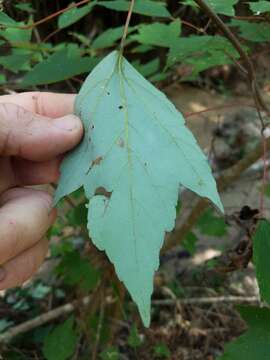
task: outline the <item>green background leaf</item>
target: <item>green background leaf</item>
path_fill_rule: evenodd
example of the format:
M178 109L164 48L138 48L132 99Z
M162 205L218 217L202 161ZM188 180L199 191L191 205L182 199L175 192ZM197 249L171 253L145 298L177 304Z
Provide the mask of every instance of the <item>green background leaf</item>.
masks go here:
M225 346L225 350L223 355L216 360L270 360L270 348L269 344L270 334L270 310L265 308L247 307L239 307L239 311L242 318L248 323L249 329L241 336L237 339L231 343Z
M136 0L135 3L133 12L136 13L148 16L163 17L170 17L171 15L166 8L166 4L165 3L148 0ZM99 1L98 4L99 6L103 6L109 9L111 9L119 11L128 11L130 3L129 1L121 0L116 0L112 1Z
M48 360L65 360L70 358L74 352L77 344L78 337L74 329L74 320L72 316L63 323L57 326L49 333L45 339L42 351L44 356Z
M270 40L270 24L265 22L266 23L257 23L251 22L244 20L232 19L230 23L231 26L235 26L239 28L241 37L247 40L255 42L266 42Z
M58 19L58 28L61 29L65 28L75 23L85 16L91 12L92 8L96 5L96 1L94 1L89 4L81 7L76 7L72 8L59 16Z
M138 34L132 36L132 39L137 41L143 44L159 46L166 47L170 47L172 43L176 42L178 40L181 33L181 25L180 20L177 19L169 24L158 23L154 23L147 25L143 25L139 26Z
M251 2L249 4L250 8L253 12L258 13L270 12L270 2L265 0L261 0L263 1Z
M29 86L54 83L65 80L73 76L90 71L94 67L96 63L96 59L92 57L86 57L74 56L70 53L68 49L63 49L65 50L58 51L49 57L38 64L30 71L26 74L22 80L22 86Z
M270 304L270 272L269 268L270 246L270 223L265 220L261 220L258 225L255 235L253 237L253 261L255 266L257 279L260 290L261 297Z
M212 209L208 209L199 219L196 225L198 227L202 234L212 236L216 236L218 237L226 235L227 231L227 226L223 218L217 216L213 214L213 210Z
M238 0L205 0L205 1L213 10L219 14L221 14L229 16L233 16L235 15L235 11L234 6L235 5L238 3ZM192 0L187 0L183 2L186 4L185 5L191 6L197 8L195 7L200 7Z

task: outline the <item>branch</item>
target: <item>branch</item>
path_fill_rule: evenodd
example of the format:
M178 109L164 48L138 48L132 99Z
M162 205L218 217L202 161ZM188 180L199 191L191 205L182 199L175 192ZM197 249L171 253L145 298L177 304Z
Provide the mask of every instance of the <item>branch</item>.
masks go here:
M208 304L217 304L222 303L222 304L226 303L231 304L241 304L246 303L251 304L249 303L259 304L261 303L260 298L257 296L249 296L251 297L243 296L220 296L218 297L207 297L189 298L178 300L180 299L153 300L152 303L153 306L173 306L177 304L177 303L181 305Z
M228 108L239 107L244 107L255 108L255 106L251 104L231 103L233 104L231 104L219 105L201 110L199 111L187 113L184 114L184 118L186 118L199 115L204 113L212 111L221 110Z
M8 330L2 334L0 334L0 343L7 343L11 341L17 335L25 333L35 328L43 325L60 317L61 316L66 315L72 312L79 306L86 306L90 303L91 297L87 296L82 299L72 302L58 307L33 319L27 321Z
M265 139L265 146L264 151L263 150L261 143L256 146L254 150L247 155L233 166L223 172L217 180L218 188L219 191L222 191L226 189L226 187L239 178L242 173L246 170L253 164L261 158L262 153L270 150L270 138L267 139ZM200 199L191 211L182 225L179 229L175 229L169 236L163 247L162 252L163 253L173 248L178 245L183 241L187 234L196 223L200 216L209 205L208 200Z

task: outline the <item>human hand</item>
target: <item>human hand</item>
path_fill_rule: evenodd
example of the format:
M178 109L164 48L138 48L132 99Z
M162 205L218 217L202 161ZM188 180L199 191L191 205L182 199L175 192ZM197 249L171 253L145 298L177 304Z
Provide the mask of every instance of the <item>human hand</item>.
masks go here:
M83 132L82 124L79 119L73 115L74 95L46 93L29 92L20 94L0 96L0 290L20 285L25 281L38 269L47 253L48 244L44 236L46 232L55 219L56 211L51 209L52 200L50 195L45 192L23 187L27 185L36 185L55 182L59 175L59 166L62 154L71 149L80 142Z

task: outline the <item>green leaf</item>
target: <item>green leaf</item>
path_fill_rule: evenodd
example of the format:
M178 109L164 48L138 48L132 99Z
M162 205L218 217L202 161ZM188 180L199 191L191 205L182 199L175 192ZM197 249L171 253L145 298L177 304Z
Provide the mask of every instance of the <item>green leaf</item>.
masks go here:
M148 0L136 0L135 3L134 7L133 12L136 13L148 16L159 17L171 17L171 15L167 9L165 3ZM128 11L130 4L130 2L125 0L115 0L113 1L99 1L98 4L99 6L103 6L109 9L120 11Z
M100 355L100 356L102 360L119 360L120 358L118 349L115 347L111 347L111 348L104 350Z
M150 321L150 299L153 288L153 275L159 264L159 253L165 233L173 229L175 221L179 187L180 184L202 196L207 197L223 211L223 209L208 162L190 131L186 128L183 117L166 97L139 74L118 52L114 51L105 58L93 71L86 80L76 99L75 112L82 119L85 130L84 139L78 147L66 157L61 167L61 177L55 196L55 203L65 196L83 185L88 199L90 199L88 217L88 227L94 244L101 250L105 250L109 258L114 265L119 278L125 284L133 299L138 305L144 324L148 326Z
M153 47L148 45L144 45L142 44L137 46L130 51L133 53L143 53L147 52L154 49L153 48Z
M65 254L56 269L56 272L64 277L64 282L69 285L79 285L83 290L88 291L93 290L97 284L100 277L100 275L98 271L92 267L88 259L81 258L79 253L76 251L72 251L74 252L69 252Z
M67 214L68 221L70 225L75 226L86 225L87 223L87 209L85 203L83 203L71 209Z
M43 347L42 351L44 356L47 360L65 360L70 358L76 349L76 345L78 340L78 336L74 329L74 320L72 316L63 323L57 326L46 336Z
M0 66L1 64L4 68L13 72L16 73L21 70L25 70L25 65L27 65L32 56L32 53L27 53L29 54L15 54L4 56L0 56Z
M37 85L54 83L65 80L82 73L90 71L95 65L97 61L94 57L89 57L71 56L68 50L64 49L65 50L58 51L44 60L38 64L30 71L24 76L20 85L23 86L30 86Z
M167 65L170 66L178 62L192 62L193 58L197 61L202 61L204 56L215 53L218 51L226 54L220 54L223 58L229 54L235 58L239 58L239 55L228 40L223 37L219 36L210 36L206 35L202 36L193 35L188 37L183 37L172 43L170 49L168 57ZM195 64L196 67L196 61Z
M85 16L91 12L92 8L96 5L96 1L93 1L87 5L80 7L74 7L60 15L58 18L58 28L61 29L65 28L75 23Z
M91 39L86 36L82 34L74 32L69 32L68 34L72 36L79 41L86 47L90 47Z
M141 346L142 345L142 341L139 335L136 325L133 325L131 328L130 333L128 337L128 345L133 348L137 348Z
M166 344L162 343L155 345L154 350L154 354L159 358L170 358L171 354L170 350L169 349Z
M250 2L249 5L250 9L255 13L260 14L258 13L270 12L270 2L265 0L261 0L261 1L254 2Z
M12 44L15 43L24 43L30 42L32 34L32 29L21 29L18 27L28 25L23 22L18 22L14 24L9 24L11 25L15 25L19 28L13 27L9 27L0 31L0 35ZM1 22L1 18L0 16L0 20Z
M181 0L179 3L182 5L189 6L193 8L195 10L196 10L200 7L197 5L198 4L193 1L195 0Z
M269 344L270 334L270 310L266 308L246 307L242 306L238 308L241 316L247 323L249 328L244 334L234 341L225 346L224 356L218 357L218 360L270 360L270 348Z
M181 244L185 250L187 250L192 256L195 253L196 249L196 243L198 242L198 238L197 237L193 232L189 232L181 243Z
M221 14L229 16L233 16L235 15L234 4L235 6L238 2L238 0L225 0L227 1L221 0L207 0L208 5L214 9L218 14Z
M270 197L270 183L269 183L265 186L264 193L267 197Z
M266 42L270 40L270 26L267 22L263 23L262 22L258 23L250 22L243 20L232 19L230 23L230 26L235 26L239 28L241 37L247 40L255 42Z
M260 290L261 297L270 304L270 274L269 270L270 250L270 223L265 220L261 220L258 225L255 235L253 237L253 261L255 266L257 279Z
M138 34L132 36L132 39L137 41L142 44L158 46L165 47L170 47L172 43L176 42L176 41L180 40L179 37L181 33L181 24L179 18L168 24L158 23L154 23L147 25L140 25L139 27Z
M3 25L10 26L8 25L15 26L17 25L17 22L11 18L5 13L1 11L0 12L0 25Z
M96 49L100 49L110 47L114 45L117 40L121 39L123 34L124 28L124 26L119 26L121 27L111 28L109 29L100 34L93 42L91 45L91 48ZM135 30L138 27L129 27L128 32L129 33Z
M230 64L233 63L232 59L225 53L222 51L213 51L209 48L209 54L208 52L201 54L199 55L201 56L196 56L185 59L184 62L186 64L192 65L192 74L187 78L191 79L197 76L201 72L212 67L226 64ZM184 77L183 80L185 79Z
M142 64L137 61L132 63L132 64L136 69L136 70L140 72L143 76L148 77L152 75L157 72L160 66L160 62L158 58L157 58L155 59L154 59L145 64Z
M210 209L204 212L204 213L199 219L197 223L197 227L198 227L202 234L212 236L218 236L218 237L226 235L227 231L227 226L223 218L215 216L213 213L212 209Z
M0 85L3 84L5 84L7 80L6 81L6 76L4 74L0 74Z
M238 3L238 0L205 0L205 1L216 13L225 15L229 16L233 16L235 15L235 11L234 6L235 5ZM194 7L198 7L198 5L192 0L187 0L183 3L186 5Z
M31 3L23 3L21 4L16 4L15 7L20 10L23 11L28 12L30 14L35 13L35 10L33 8Z

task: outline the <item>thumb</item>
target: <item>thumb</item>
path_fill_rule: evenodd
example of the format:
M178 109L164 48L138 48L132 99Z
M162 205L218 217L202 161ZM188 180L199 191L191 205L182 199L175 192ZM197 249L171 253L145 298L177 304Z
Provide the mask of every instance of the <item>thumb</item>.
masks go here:
M37 161L49 160L71 149L80 142L83 134L83 127L79 118L74 115L68 115L64 117L53 119L37 115L28 111L21 107L14 104L4 103L0 105L0 155L11 156L18 156L28 160Z

